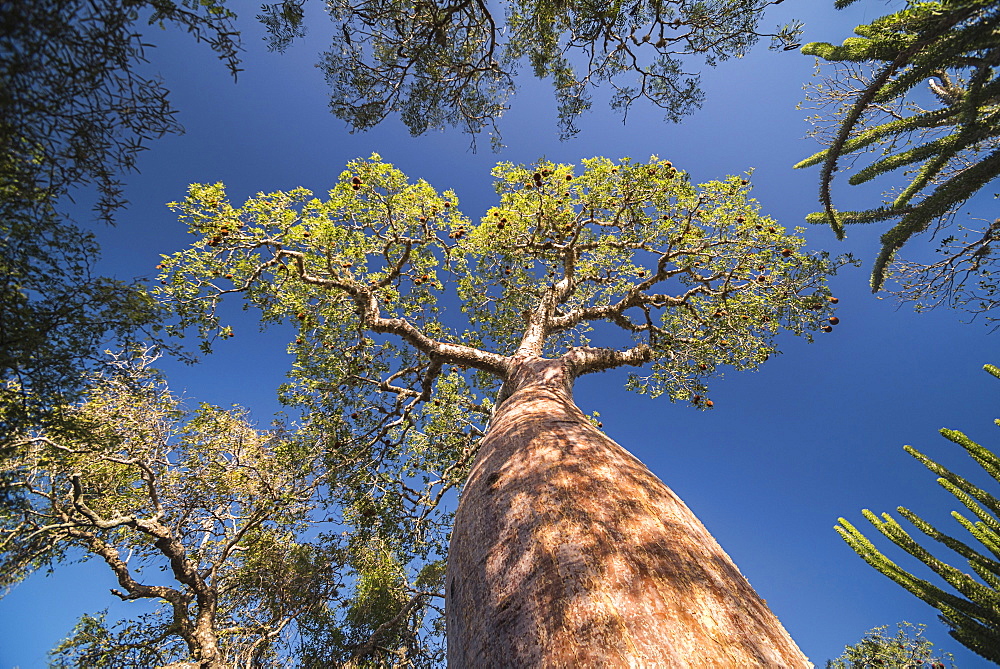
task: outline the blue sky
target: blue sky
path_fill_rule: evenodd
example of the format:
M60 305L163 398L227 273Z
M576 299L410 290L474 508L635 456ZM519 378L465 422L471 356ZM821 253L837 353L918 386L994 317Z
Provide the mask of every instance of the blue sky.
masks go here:
M698 515L775 612L803 650L819 667L872 627L904 620L928 624L927 636L965 668L988 664L950 639L933 610L863 563L831 529L840 515L861 526L860 508L881 512L905 505L958 537L962 531L947 514L958 506L928 471L901 450L909 443L960 473L976 478L976 466L936 430L957 427L988 447L995 443L995 399L1000 383L980 370L984 363L1000 363L989 328L947 309L921 314L870 294L867 281L880 229L850 230L846 242L838 242L828 228L808 228L809 247L859 254L865 267L845 269L832 283L842 324L810 345L791 336L781 341L782 352L755 373L730 373L712 383L714 410L705 412L624 392L623 375L615 372L581 378L575 392L581 409L600 412L606 431L658 474ZM501 126L507 149L494 155L483 140L478 153L468 151L468 138L452 130L413 139L395 119L371 132L351 135L328 111L323 74L313 66L332 25L320 14L310 23L311 35L284 55L266 54L253 21L244 21L247 48L244 70L235 84L207 48L174 31L152 33L151 67L163 75L187 133L158 141L140 160L141 173L127 178L130 206L115 229L99 229L104 251L103 270L121 277L152 277L160 254L182 249L190 239L163 203L182 198L188 183L224 181L235 202L256 192L304 186L324 193L350 159L378 152L413 178L424 178L439 190L455 188L465 214L475 218L495 201L489 171L496 161L530 162L542 157L569 164L593 156L669 159L699 182L754 168L754 194L765 212L791 228L817 207L818 170L794 171L790 165L818 150L796 105L814 69L813 59L794 52L770 52L760 44L749 57L704 70L705 107L679 125L665 124L656 110L637 105L625 123L604 108L602 90L595 94L595 110L581 120L579 136L558 142L550 85L521 77L521 88ZM114 580L98 563L62 567L54 576L35 575L0 601L0 668L43 666L46 651L66 635L80 614L110 606L120 616L131 611L107 592ZM195 368L166 362L171 385L193 400L249 406L264 426L278 406L274 391L288 368L287 331L258 332L251 312L236 324L238 334ZM842 41L854 26L886 12L891 4L870 0L838 13L828 0L785 1L764 20L765 29L794 17L806 21L805 41ZM843 187L837 197L843 208L860 208L871 202ZM997 217L995 199L979 198L972 211L984 217ZM894 550L902 566L921 567Z

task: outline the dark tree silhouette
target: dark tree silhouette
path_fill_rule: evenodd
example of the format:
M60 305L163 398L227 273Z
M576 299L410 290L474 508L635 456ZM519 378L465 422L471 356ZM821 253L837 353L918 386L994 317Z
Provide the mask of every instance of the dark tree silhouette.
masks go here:
M517 88L516 75L525 66L537 77L551 80L558 105L559 131L564 137L576 134L575 120L591 106L590 91L605 83L612 89L612 106L625 114L635 101L646 100L663 109L668 120L677 121L701 105L699 74L688 72L683 57L698 56L710 64L743 54L762 37L770 37L776 47L794 48L798 25L779 27L774 34L759 33L759 24L766 8L783 0L716 0L712 2L643 0L629 4L548 0L492 4L480 0L403 2L339 1L327 3L334 25L330 48L319 61L331 87L331 110L356 130L371 128L396 113L414 135L453 125L474 136L488 130L495 145L501 141L497 124ZM281 50L305 31L304 0L287 0L266 6L259 17L271 32L271 48Z
M16 0L0 4L0 193L0 399L3 405L0 428L11 427L42 409L67 402L85 385L86 371L109 340L123 340L155 319L155 308L139 286L92 274L100 251L93 237L66 216L67 200L96 188L95 214L107 223L124 204L119 176L134 168L136 158L152 139L180 130L161 81L139 74L148 46L137 32L141 20L180 27L211 46L235 75L239 45L231 26L232 15L218 2L157 0L124 3L111 0Z

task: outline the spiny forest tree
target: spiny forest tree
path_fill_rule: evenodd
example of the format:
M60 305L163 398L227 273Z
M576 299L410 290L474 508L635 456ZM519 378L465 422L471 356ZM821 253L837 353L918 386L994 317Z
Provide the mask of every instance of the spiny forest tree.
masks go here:
M923 636L925 626L921 625L916 626L904 621L898 624L895 636L891 636L887 631L889 626L876 627L868 631L862 640L856 644L846 646L842 656L826 662L826 669L848 669L881 667L905 669L955 669L953 657L950 653L934 654L933 643Z
M517 71L526 64L537 78L550 78L556 95L560 133L566 137L576 133L575 119L591 106L590 90L604 83L612 89L611 106L626 113L634 102L644 99L664 110L667 119L675 122L701 105L699 74L686 72L683 56L703 56L708 64L743 55L762 37L771 37L773 48L796 48L797 25L780 26L773 35L757 32L765 9L784 0L716 0L712 2L641 0L634 2L569 3L556 0L492 4L478 0L455 2L351 2L341 0L326 3L335 25L330 46L319 62L331 87L331 111L357 131L370 128L397 113L413 135L453 125L474 136L488 130L495 144L499 142L498 122L515 91ZM305 0L286 0L266 6L259 17L271 33L271 48L281 50L305 31Z
M109 622L105 611L85 614L70 635L51 652L54 666L118 667L133 666L266 667L341 665L351 661L380 664L406 659L413 666L431 666L442 653L439 636L424 627L439 616L443 565L428 558L430 539L415 540L417 530L431 535L434 528L396 508L396 521L410 521L414 531L348 533L339 531L354 520L377 526L376 506L352 486L350 469L331 459L310 429L292 431L278 423L267 432L254 428L244 410L207 406L187 410L152 370L148 359L122 360L88 389L85 402L68 411L74 419L44 433L10 436L4 470L12 485L0 516L0 584L5 590L37 569L89 557L104 561L120 585L111 592L121 600L156 602L138 618ZM414 551L424 558L422 573L409 575L398 559Z
M21 406L30 415L38 409L69 402L85 383L85 369L97 360L108 340L120 341L154 320L155 310L138 285L92 274L100 252L93 236L67 217L68 199L96 190L95 214L107 223L125 203L118 178L135 167L138 154L156 137L180 131L162 82L141 72L148 46L136 30L141 20L180 27L211 46L235 75L239 42L231 27L232 15L214 0L162 0L124 3L112 0L23 0L0 3L0 174L0 401ZM8 411L7 419L27 420Z
M937 481L968 509L974 520L955 510L951 514L983 548L978 548L942 532L905 507L898 507L898 513L928 537L957 553L966 560L970 573L965 572L938 558L914 539L899 522L888 513L878 516L866 508L862 513L880 532L901 548L924 563L958 593L944 589L901 568L881 551L847 520L841 518L835 528L849 545L869 564L941 612L941 620L949 626L951 636L975 652L993 662L1000 663L1000 535L1000 501L991 493L949 470L910 446L904 446L906 451L939 477ZM960 446L995 480L1000 482L1000 458L959 431L942 428L941 435ZM1000 379L1000 369L987 364L983 369Z
M881 290L890 274L901 283L896 295L922 309L946 303L977 313L988 312L1000 303L992 248L1000 234L1000 224L996 221L955 225L955 212L975 194L1000 176L1000 43L996 38L1000 17L1000 8L994 0L948 0L925 2L908 1L905 8L855 28L856 35L839 46L823 43L806 44L801 51L837 65L833 74L813 88L806 102L821 110L812 120L817 127L814 134L829 147L795 166L801 168L820 164L820 198L824 211L809 215L810 222L827 223L843 238L846 224L894 223L881 237L882 247L874 262L871 278L872 291ZM875 156L852 175L849 184L860 185L899 171L906 177L894 184L882 205L859 211L837 211L831 190L835 174L854 165L867 153ZM897 252L914 236L928 232L939 236L939 261L927 263L897 260ZM838 9L853 4L854 0L836 0Z
M825 279L847 260L802 251L803 240L761 214L745 177L694 185L668 161L585 160L581 169L542 161L533 167L499 163L494 172L499 202L475 223L460 212L454 192L440 193L374 157L351 163L324 200L303 189L258 195L234 207L221 185L194 185L175 208L198 240L188 249L163 258L160 290L181 314L177 328L198 327L206 347L236 335L216 310L227 295L238 295L261 310L264 323L293 323L298 331L289 347L297 357L285 400L329 416L332 430L351 437L329 444L333 454L362 455L375 481L419 478L379 466L402 449L436 460L455 482L465 481L448 552L446 585L448 656L456 666L808 666L806 658L706 529L669 489L575 406L570 389L578 376L626 366L641 368L627 380L631 390L711 408L704 380L725 368L754 369L776 351L774 337L782 329L809 337L838 323ZM479 416L490 419L481 440L477 426L462 424ZM442 426L457 426L451 439L438 438ZM591 334L598 331L604 347L591 346ZM465 459L470 447L477 449L470 470Z

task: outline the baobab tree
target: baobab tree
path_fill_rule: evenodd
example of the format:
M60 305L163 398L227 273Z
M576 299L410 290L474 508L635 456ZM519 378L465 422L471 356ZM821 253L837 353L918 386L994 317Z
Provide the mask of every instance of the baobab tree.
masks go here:
M801 250L805 241L760 213L745 176L695 185L667 160L584 160L581 168L542 161L532 167L501 163L494 171L499 202L475 223L460 212L456 195L407 178L377 155L350 163L324 201L304 189L256 195L237 208L227 202L223 185L192 185L186 199L173 205L199 239L188 249L163 258L160 290L177 308L179 328L198 327L206 348L235 334L216 309L227 294L238 294L261 310L264 322L292 322L298 329L290 347L297 357L285 398L331 414L334 452L366 455L374 482L394 477L404 498L413 472L379 469L384 459L407 449L464 488L451 535L445 585L449 661L458 666L808 666L808 661L711 535L673 492L575 406L570 388L577 377L619 367L634 367L629 388L711 409L705 379L723 368L754 369L776 351L775 336L782 329L807 337L838 324L826 279L847 261ZM489 419L481 436L475 417ZM604 346L591 345L596 326Z

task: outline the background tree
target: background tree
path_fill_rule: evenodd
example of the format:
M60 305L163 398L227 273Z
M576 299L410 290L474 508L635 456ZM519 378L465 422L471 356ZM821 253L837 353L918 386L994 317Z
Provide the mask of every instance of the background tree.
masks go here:
M394 481L398 492L380 496L384 505L408 498L409 472L381 468L384 459L406 450L438 463L455 484L463 480L472 450L478 449L458 510L448 555L448 643L450 660L461 665L613 663L622 662L805 666L807 661L712 537L676 496L576 408L569 391L576 376L623 366L649 367L627 381L632 389L710 408L704 379L726 367L752 370L776 351L774 337L781 328L807 336L838 324L824 280L845 261L802 252L803 240L760 214L746 179L735 177L695 186L668 161L586 160L582 169L542 162L532 168L501 163L494 172L500 202L475 223L459 212L456 195L413 182L375 156L350 163L325 201L302 189L258 195L237 208L226 200L223 185L194 185L176 208L199 242L163 260L162 291L182 316L177 328L198 327L206 346L233 335L216 310L224 296L238 294L260 309L265 323L291 321L299 330L290 347L297 357L285 400L312 408L347 407L339 416L350 433L365 436L347 449L364 455L372 481ZM468 420L493 412L484 439ZM590 347L589 332L596 331L608 348ZM451 425L451 439L440 439L436 431Z
M85 403L73 410L77 430L11 438L14 455L5 464L13 498L0 515L0 585L8 587L38 568L84 557L103 559L121 586L111 592L124 601L148 599L158 604L137 618L110 623L105 612L84 615L70 636L51 652L55 666L121 667L193 662L202 667L324 665L356 659L378 661L387 645L395 657L429 665L440 651L426 646L424 624L432 599L442 597L433 565L414 582L398 566L398 556L408 548L404 542L390 550L377 533L347 538L338 531L358 510L337 503L339 469L325 464L326 454L309 432L292 432L280 425L263 432L252 427L244 410L206 406L186 411L144 361L121 365L89 390Z
M432 0L417 2L331 2L326 4L335 24L330 48L319 61L331 87L331 111L357 131L371 128L391 114L398 114L414 136L446 126L456 126L473 136L488 130L496 146L499 142L497 123L516 89L515 74L526 63L537 78L551 78L558 104L559 130L564 137L576 134L575 119L591 106L590 89L605 83L613 89L612 106L626 113L633 102L644 98L664 110L668 120L676 121L699 106L703 96L697 74L685 71L682 56L703 55L708 64L743 54L761 37L771 37L775 47L794 48L798 25L781 27L773 35L757 32L764 9L783 0L647 1L624 3L509 2L499 6L476 0L450 3ZM271 49L282 50L305 30L304 0L287 0L266 6L259 17L271 33Z
M902 669L954 669L953 657L948 653L938 656L934 656L933 643L923 637L925 626L921 625L915 626L905 621L897 624L896 636L890 636L887 632L890 626L880 626L868 631L859 643L846 646L843 655L826 663L827 669L849 669L875 667L892 667Z
M828 148L795 165L799 168L821 164L820 199L825 211L809 215L811 223L827 222L843 238L846 224L895 222L881 237L882 247L873 265L871 285L874 292L883 288L887 276L894 275L902 284L896 295L923 308L946 302L980 314L997 306L997 285L991 247L1000 232L997 222L954 226L954 214L967 200L1000 175L1000 83L996 69L1000 61L996 32L1000 16L996 3L988 0L945 0L938 2L908 2L905 8L854 29L858 36L846 39L841 47L823 43L808 43L801 51L837 65L832 74L814 86L807 100L821 110L813 119L816 135ZM882 205L861 211L836 211L831 190L835 174L870 153L875 156L848 180L854 186L900 170L907 176ZM927 232L943 234L938 251L942 259L929 263L898 261L895 254L915 235ZM855 0L836 0L840 9ZM917 89L928 81L928 96Z
M0 215L0 385L0 433L8 433L39 420L53 420L52 410L77 396L85 382L86 370L100 361L102 348L111 340L127 342L156 321L158 309L139 284L107 277L95 276L91 269L100 252L92 234L64 221L46 227L34 219ZM12 201L0 198L0 207L8 208Z
M148 46L138 32L140 22L181 27L212 47L235 75L238 68L238 39L231 26L232 14L215 0L160 0L122 3L109 0L17 0L0 5L0 169L0 397L7 406L6 420L26 420L15 406L28 411L69 402L84 384L87 365L95 362L108 339L120 341L155 320L155 308L137 285L92 274L99 252L93 237L67 217L68 199L96 189L95 214L107 223L125 203L119 177L135 167L137 157L153 138L180 131L162 81L141 73Z
M137 155L155 138L181 131L162 82L141 72L148 46L137 29L145 19L151 25L176 25L212 47L234 75L238 72L240 44L231 24L234 16L220 1L169 0L121 2L66 0L6 3L2 10L2 71L5 84L0 129L4 145L3 181L5 205L21 207L23 216L46 217L54 212L37 205L54 206L67 192L93 184L100 195L95 208L102 219L110 221L114 211L124 205L119 178L122 172L134 169Z
M948 591L901 568L885 555L847 520L840 518L836 529L848 544L869 564L941 612L941 618L951 629L950 634L967 647L993 662L1000 662L1000 609L998 591L1000 583L1000 502L994 495L942 466L910 446L904 446L905 450L938 476L938 483L956 497L977 519L971 520L961 513L953 510L952 515L986 550L981 551L960 540L943 533L905 507L898 507L898 513L924 534L964 557L972 573L965 573L936 557L918 543L888 512L878 516L866 509L862 514L886 537L928 566L959 594ZM964 449L993 479L1000 481L1000 458L959 431L942 428L941 434ZM987 364L984 369L1000 379L1000 369Z

